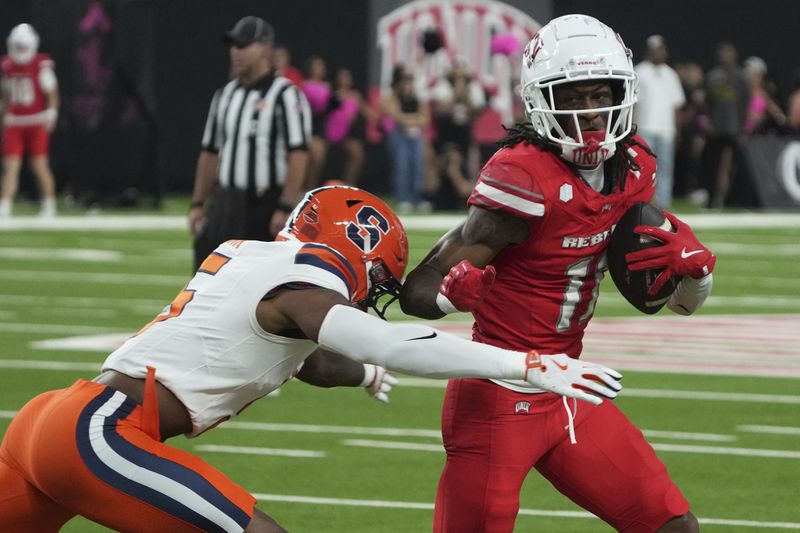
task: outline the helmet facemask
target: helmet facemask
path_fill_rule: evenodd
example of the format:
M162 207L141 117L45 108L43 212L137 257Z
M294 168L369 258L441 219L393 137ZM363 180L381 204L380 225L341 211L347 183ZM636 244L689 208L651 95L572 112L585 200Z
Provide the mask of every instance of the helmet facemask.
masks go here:
M535 130L543 137L560 147L565 158L576 164L581 164L582 158L590 155L585 152L598 152L595 165L613 156L616 144L632 131L632 108L636 100L635 80L634 76L604 71L588 71L575 76L568 74L556 80L534 80L524 87L522 96L526 112ZM566 84L594 79L598 82L608 82L614 95L614 105L588 109L558 109L555 105L555 93L558 87ZM580 114L605 114L605 129L602 136L596 134L587 139L580 127L579 118ZM559 120L563 116L572 121L577 138L568 135Z
M375 261L367 264L369 286L366 297L356 303L363 310L371 309L382 319L386 320L385 314L389 306L395 302L399 297L402 283L396 279L382 261ZM386 295L390 296L383 303L379 302Z

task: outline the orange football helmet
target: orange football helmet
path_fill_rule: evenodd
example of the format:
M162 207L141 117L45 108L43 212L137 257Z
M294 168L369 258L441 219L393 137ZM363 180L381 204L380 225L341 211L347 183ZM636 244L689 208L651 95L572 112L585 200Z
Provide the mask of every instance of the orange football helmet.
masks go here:
M295 240L324 244L336 250L350 263L357 275L357 282L350 299L363 309L372 308L382 319L388 306L398 297L408 259L408 246L407 235L397 215L379 198L358 188L346 186L326 186L309 191L291 213L286 225L277 236L275 240ZM392 297L378 309L378 299L387 294Z

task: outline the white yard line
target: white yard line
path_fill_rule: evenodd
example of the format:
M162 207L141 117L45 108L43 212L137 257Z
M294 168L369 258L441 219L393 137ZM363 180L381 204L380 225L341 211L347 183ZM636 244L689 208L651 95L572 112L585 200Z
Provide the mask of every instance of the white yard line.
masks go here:
M283 449L222 445L199 445L194 447L194 450L200 452L221 453L251 455L278 456L283 457L306 458L322 458L326 457L326 453L322 451L295 449Z
M9 360L0 360L0 368L13 369L31 369L53 371L99 372L101 367L101 363L81 362L49 361L27 360Z
M150 215L88 215L62 216L47 220L42 220L34 216L9 218L0 221L0 231L33 230L62 231L82 230L105 231L146 230L186 230L186 218L182 216ZM791 228L800 226L800 214L791 212L783 213L749 212L743 213L709 214L691 214L681 215L679 217L695 229L779 228L787 227ZM464 215L460 214L449 215L401 216L402 223L406 229L436 230L447 231L464 220Z
M686 453L756 457L792 459L800 459L800 452L792 450L781 450L708 446L656 443L651 443L652 447L658 451ZM444 452L443 445L423 444L411 442L361 439L345 439L341 441L343 445L380 449L393 449L410 451Z
M800 451L744 448L723 447L688 445L657 443L650 443L657 451L672 452L721 455L728 455L748 457L782 458L787 459L800 459Z
M655 438L662 438L678 440L711 441L709 442L732 442L737 440L737 437L732 435L701 433L654 430L643 429L642 431L648 439Z
M407 451L419 451L443 453L445 448L440 444L430 444L406 442L388 441L381 441L362 439L344 439L340 443L347 446L359 447L363 447L375 449L395 449Z
M121 333L118 329L96 326L69 325L59 324L37 324L6 322L0 322L0 331L8 333L45 334L78 335L78 334L89 335L108 333Z
M57 261L100 262L104 263L113 262L121 262L125 256L120 252L111 250L87 249L19 247L0 247L0 258L7 259L45 261Z
M775 426L763 425L741 425L737 426L738 431L756 433L800 436L800 427Z
M715 242L711 242L704 242L705 245L716 254L745 255L761 255L770 257L781 256L795 257L800 256L800 244L761 244L747 243Z
M650 442L654 449L663 452L693 453L717 455L733 455L743 457L766 457L774 459L800 459L800 452L792 450L767 450L755 448L733 448L725 446L699 446L684 444L671 444ZM346 446L354 446L365 448L399 450L418 452L444 452L444 447L440 444L421 444L417 442L407 442L363 439L345 439L340 442Z
M423 437L441 439L441 434L439 430L374 427L326 425L269 423L230 421L219 426L220 428L262 431L342 434L354 434L382 436Z
M434 506L432 502L417 502L382 500L374 500L287 495L260 493L253 493L254 497L260 501L320 505L379 508L432 511ZM780 529L800 529L800 523L790 522L776 522L698 517L699 522L704 525L715 525L733 527L767 528ZM600 521L596 516L585 511L532 509L521 508L518 514L528 516L540 516L564 518L592 519Z
M441 440L441 434L439 430L348 426L264 423L231 421L219 427L230 429L285 432L295 432L351 434L379 436L423 437ZM644 429L644 433L647 437L664 438L680 440L692 440L716 442L731 442L737 440L735 436L729 435L702 433L650 430Z
M145 306L155 309L162 309L166 304L165 300L109 297L82 297L47 295L30 295L0 294L0 303L6 304L25 305L55 305L75 307L101 307L114 305L121 306L128 308L132 306Z
M80 284L99 284L161 286L182 286L189 280L188 276L146 274L97 272L93 273L81 272L34 270L10 270L2 269L0 273L0 280L13 281L44 282L52 282L62 284L68 281L71 285Z

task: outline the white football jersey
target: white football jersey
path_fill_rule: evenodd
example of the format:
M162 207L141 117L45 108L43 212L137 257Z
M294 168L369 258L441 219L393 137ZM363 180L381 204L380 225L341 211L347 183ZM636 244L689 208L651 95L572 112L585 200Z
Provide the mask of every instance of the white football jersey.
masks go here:
M147 365L155 367L157 380L171 391L187 408L193 424L190 438L235 415L252 402L278 388L295 374L305 358L317 348L317 344L309 340L288 338L268 333L256 321L256 306L271 289L287 283L306 283L336 291L349 300L354 290L352 268L338 252L322 244L295 242L228 241L217 248L177 297L162 313L107 358L102 370L115 370L136 378L145 378Z

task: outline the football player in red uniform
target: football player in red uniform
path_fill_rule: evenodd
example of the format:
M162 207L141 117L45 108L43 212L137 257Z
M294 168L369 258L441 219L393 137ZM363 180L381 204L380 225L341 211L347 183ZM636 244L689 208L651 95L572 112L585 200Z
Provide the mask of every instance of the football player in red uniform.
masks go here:
M522 97L529 122L513 128L484 168L470 197L467 219L444 236L406 280L399 299L405 312L432 320L456 311L473 312L473 340L508 349L531 346L544 351L567 353L571 365L581 355L583 333L592 315L606 266L605 252L615 224L633 203L650 200L654 191L656 162L649 148L635 133L631 113L635 100L635 76L630 52L612 29L588 15L568 15L551 21L526 45L522 67ZM437 493L434 532L512 532L519 505L519 488L532 467L546 477L559 491L621 531L695 531L699 528L688 504L641 433L611 401L595 406L571 401L513 380L455 379L448 383L441 422L447 458ZM630 269L659 267L684 277L667 305L678 313L689 314L700 306L710 290L714 258L685 224L678 224L678 232L669 236L670 245L647 249L645 257L628 257Z
M12 29L7 40L8 55L0 57L0 74L2 78L3 120L2 156L3 160L2 195L0 199L0 218L11 216L13 200L17 192L22 157L28 154L30 167L36 177L42 200L40 216L51 217L56 214L55 197L55 182L48 158L50 135L57 120L59 97L53 61L47 54L38 53L39 37L30 24L19 24Z

